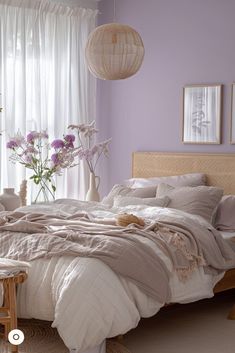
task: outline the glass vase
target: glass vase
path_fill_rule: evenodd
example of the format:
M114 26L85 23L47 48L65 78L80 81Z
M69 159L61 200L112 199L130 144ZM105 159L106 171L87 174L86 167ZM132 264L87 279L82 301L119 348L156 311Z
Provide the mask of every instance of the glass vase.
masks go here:
M42 179L38 184L35 184L33 181L32 190L32 203L36 204L37 203L44 203L53 202L55 199L55 187L53 181L50 182L50 181Z

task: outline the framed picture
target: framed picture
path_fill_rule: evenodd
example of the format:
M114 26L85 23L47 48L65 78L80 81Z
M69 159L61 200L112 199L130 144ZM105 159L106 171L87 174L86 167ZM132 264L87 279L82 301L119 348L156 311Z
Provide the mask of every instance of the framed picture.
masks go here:
M230 134L230 142L231 144L235 144L235 83L232 84L231 101L231 117Z
M183 139L183 143L200 144L221 144L221 109L222 85L217 84L215 85L197 85L185 86L183 90L183 130L182 134Z

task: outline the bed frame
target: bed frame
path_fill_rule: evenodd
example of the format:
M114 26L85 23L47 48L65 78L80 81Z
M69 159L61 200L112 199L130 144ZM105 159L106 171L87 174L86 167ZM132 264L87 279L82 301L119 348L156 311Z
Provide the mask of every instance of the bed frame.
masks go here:
M146 178L150 177L163 176L177 175L191 173L205 173L207 178L207 185L216 186L220 187L224 189L224 194L235 194L235 154L219 154L179 153L157 152L134 152L132 160L132 176ZM221 281L217 283L214 289L214 294L235 288L235 269L231 270L227 271ZM234 305L228 316L229 319L235 319L235 305Z

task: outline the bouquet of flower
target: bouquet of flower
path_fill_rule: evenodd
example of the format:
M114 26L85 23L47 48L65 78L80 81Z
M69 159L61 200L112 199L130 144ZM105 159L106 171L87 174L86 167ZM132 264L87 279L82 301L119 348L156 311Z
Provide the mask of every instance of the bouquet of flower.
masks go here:
M95 120L93 122L87 125L83 124L77 125L71 125L67 128L74 130L77 130L80 147L78 149L77 154L79 159L86 162L90 172L95 174L95 171L99 160L102 155L108 156L108 145L111 139L106 140L99 143L95 143L94 136L98 131L95 127Z
M54 199L56 188L54 184L53 177L62 173L63 169L67 169L78 165L77 158L86 162L90 172L94 174L99 160L103 153L106 157L108 153L108 145L111 139L98 143L94 143L94 136L98 131L95 127L95 123L94 121L90 124L70 125L69 128L77 130L78 138L78 147L75 147L75 135L71 134L67 134L61 139L56 139L50 143L48 140L49 137L46 131L36 132L38 131L32 131L25 137L19 132L7 142L7 148L11 150L10 160L14 163L18 162L32 171L32 175L30 178L35 184L39 186L35 202L39 201L39 197L42 193L44 202L50 199Z
M100 197L98 191L100 181L99 177L95 175L97 165L102 155L108 156L108 145L111 139L109 139L99 143L95 143L95 134L99 131L95 127L95 121L87 125L83 124L77 125L71 125L67 127L73 130L77 130L78 138L80 146L79 147L77 153L79 159L84 161L87 165L89 169L90 173L90 182L89 189L86 195L86 201L99 201ZM98 185L95 183L98 178Z
M53 181L53 176L57 174L61 174L62 170L65 169L70 168L76 165L75 158L79 149L74 147L75 136L72 134L65 135L62 139L56 139L50 144L48 140L48 135L46 131L36 132L38 131L31 131L26 137L22 136L19 132L7 142L7 148L12 151L10 159L14 163L18 162L27 168L31 170L33 174L30 178L39 188L34 202L38 201L40 195L43 194L44 201L48 201L50 199L54 199L56 188Z

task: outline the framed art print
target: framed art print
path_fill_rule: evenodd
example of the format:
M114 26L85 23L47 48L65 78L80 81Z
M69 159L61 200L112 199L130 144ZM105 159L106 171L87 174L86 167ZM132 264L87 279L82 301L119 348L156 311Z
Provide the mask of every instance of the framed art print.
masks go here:
M232 96L231 105L231 118L230 135L230 142L231 144L235 144L235 83L233 83L232 85L232 89L231 98Z
M202 144L221 144L221 107L222 85L197 85L185 86L183 90L183 143Z

